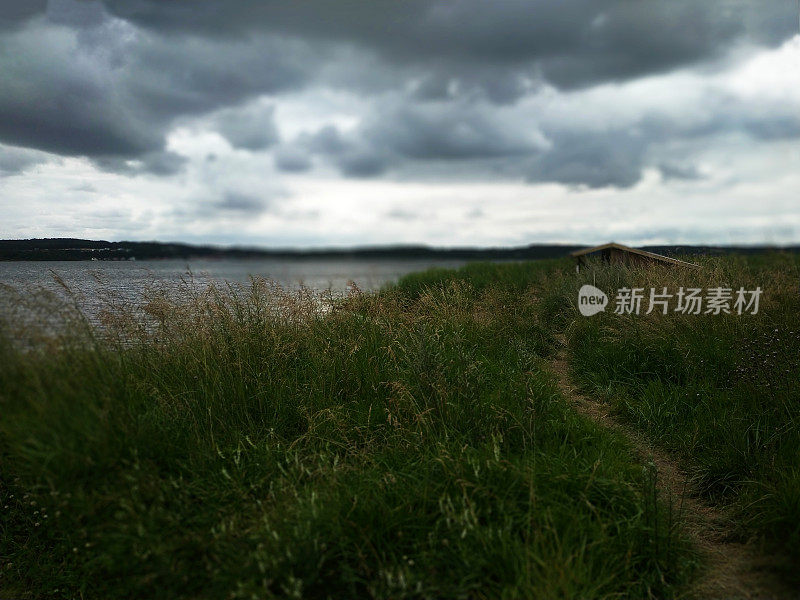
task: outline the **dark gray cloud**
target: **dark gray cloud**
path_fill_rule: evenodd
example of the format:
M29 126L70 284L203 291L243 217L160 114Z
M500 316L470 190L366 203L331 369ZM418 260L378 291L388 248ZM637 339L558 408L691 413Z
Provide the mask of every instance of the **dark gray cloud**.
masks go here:
M276 149L274 156L274 162L277 169L286 172L301 172L308 171L312 166L312 162L311 158L307 152L301 148L293 146L283 146Z
M304 64L314 64L303 56L302 42L262 39L232 43L190 37L168 38L134 30L124 24L106 17L90 27L85 23L77 31L61 22L57 27L47 20L35 19L26 27L0 35L0 115L0 141L70 156L87 156L106 164L136 159L148 160L148 156L163 151L166 133L177 120L236 105L253 96L292 88L302 83ZM258 150L275 142L277 134L269 112L258 123L246 109L241 114L231 108L219 113L218 128L235 146ZM149 172L173 172L159 162Z
M229 191L224 194L221 200L214 203L214 208L219 211L229 212L254 216L263 213L268 207L268 203L264 200L258 197L238 192Z
M634 100L629 111L621 111L606 94L605 104L594 106L589 100L579 105L568 94L544 95L525 108L511 107L503 111L489 101L449 99L421 100L413 89L408 95L376 103L358 127L343 133L331 125L300 137L298 142L340 167L345 175L360 176L391 172L400 179L471 179L477 175L486 179L523 179L531 183L552 182L573 186L629 188L639 182L646 168L658 169L668 179L698 179L701 175L685 156L670 155L669 145L678 141L698 144L731 134L758 141L800 138L800 113L795 102L758 101L733 93L712 83L678 109L658 100L648 101L649 107L642 107ZM374 170L343 168L342 157L355 155L358 149L358 156L373 157ZM567 112L550 109L560 101L573 103ZM628 95L618 91L617 98L624 103ZM666 79L663 92L669 92ZM575 91L575 97L586 97ZM574 110L574 120L568 115Z
M21 26L31 18L43 13L46 9L47 5L47 0L31 0L22 2L14 0L0 0L0 30Z
M346 176L358 178L366 178L375 177L382 174L388 169L389 163L388 157L369 148L357 148L346 151L339 156L336 162L342 173Z
M751 135L756 138L764 140L771 140L792 139L800 137L800 114L779 114L755 115L746 115L742 120L741 125L744 130Z
M796 0L749 3L736 0L420 0L265 2L261 0L170 2L159 0L63 0L19 2L0 1L0 141L68 156L87 156L102 168L126 174L172 175L180 170L186 159L164 149L167 132L196 118L222 135L235 147L256 152L274 148L273 161L279 171L302 172L327 161L349 177L375 177L425 163L485 168L489 174L596 187L634 185L646 165L658 167L666 177L690 176L692 170L650 157L651 147L675 135L700 136L735 130L759 139L800 137L800 120L793 114L743 113L723 107L717 116L690 127L661 118L639 123L639 132L613 126L589 128L554 126L534 118L516 122L498 117L492 109L509 106L549 84L565 90L622 81L716 59L740 43L774 46L796 32ZM332 126L282 142L272 108L254 99L316 87L356 90L369 101L362 123L344 133Z
M543 132L553 146L535 159L525 175L530 182L556 182L570 185L630 187L640 181L644 168L651 167L658 169L666 179L697 180L702 177L696 166L684 159L659 160L655 150L675 140L697 142L737 133L757 141L776 139L794 139L800 137L800 116L791 105L776 106L771 110L764 110L728 96L709 94L707 101L714 110L703 119L690 114L685 121L679 116L654 115L646 114L632 122L597 130L580 127L565 128L563 124L555 129L544 124Z
M94 164L102 170L132 176L148 174L160 176L166 176L173 175L181 171L187 162L187 158L173 152L160 150L146 153L131 159L123 156L108 155L92 157Z
M598 131L563 129L541 130L535 120L521 125L518 121L500 117L486 105L450 103L436 105L399 103L394 109L381 106L361 127L344 135L330 125L311 135L301 136L299 142L340 168L345 177L373 177L396 167L402 168L405 176L419 176L421 171L431 171L440 178L454 177L463 179L478 171L482 176L525 179L531 182L556 182L572 185L629 187L638 181L647 159L646 152L649 143L659 138L644 132L631 133L623 130Z
M106 19L106 12L102 3L88 0L46 0L46 15L49 22L81 29L90 29L101 25Z
M538 154L544 142L535 125L521 127L516 123L501 120L493 116L490 108L469 103L414 103L409 98L398 102L384 104L378 103L371 115L366 115L360 127L344 134L333 125L325 126L316 132L299 136L295 144L332 162L347 177L375 177L388 171L391 167L407 161L428 162L452 162L476 160L516 158Z
M18 32L0 37L0 73L4 82L0 89L0 139L9 143L32 147L64 155L134 155L160 148L163 136L158 123L148 121L137 106L121 102L118 97L120 90L114 90L115 73L96 67L94 63L81 60L75 53L76 48L69 34L40 30L35 34Z
M552 82L567 86L577 86L607 79L624 79L706 59L739 39L774 45L796 32L796 3L792 0L777 0L761 3L745 3L738 0L669 0L505 0L491 3L484 0L439 1L419 0L374 0L370 2L331 2L324 0L285 2L196 0L190 4L152 0L105 0L111 11L144 27L171 32L191 32L211 36L235 37L267 31L279 32L302 37L355 44L378 53L391 62L439 66L452 69L464 64L487 64L517 68L534 63Z
M388 146L375 143L360 131L354 132L344 135L334 125L328 125L313 133L305 133L300 135L295 142L295 147L304 149L307 153L320 155L334 164L344 176L358 178L371 178L385 173L391 162L396 161L397 157L391 157Z
M699 179L703 176L698 169L693 165L689 164L674 162L666 162L658 165L658 168L664 177L669 179L686 180L695 180Z
M645 157L644 157L647 141L643 136L621 132L594 134L578 134L569 132L560 134L555 138L553 147L536 160L527 175L529 181L536 182L542 181L563 183L569 185L584 185L590 187L604 187L609 186L630 187L639 181Z
M285 190L267 187L255 192L251 189L240 189L234 184L229 186L221 182L219 186L207 186L209 194L196 195L177 204L168 215L182 223L191 223L205 225L212 224L216 227L239 227L266 213L283 216L284 212L274 199L285 196Z
M331 154L336 155L346 150L348 146L337 127L332 125L328 125L323 127L312 135L301 135L299 141L308 146L310 150L323 154Z
M0 146L0 177L3 177L20 174L31 167L48 162L52 159L47 154L27 149L4 146Z
M250 150L262 150L271 146L280 140L280 136L274 121L274 107L263 107L257 106L225 109L216 114L213 119L215 128L222 135L235 147Z
M188 160L187 158L171 151L158 151L160 152L149 153L141 158L141 172L164 176L172 175L181 171Z
M168 37L148 34L143 41L132 48L134 54L127 61L126 91L135 102L144 106L150 114L163 119L171 119L177 116L203 114L222 108L231 107L260 94L272 94L297 89L310 79L319 56L303 42L277 37L262 36L233 41L228 41L190 36Z
M432 105L416 105L404 104L393 109L385 108L364 126L363 134L374 146L387 149L404 157L423 160L434 159L454 160L463 159L501 157L528 154L541 149L535 140L536 126L528 128L518 123L504 123L493 117L490 111L479 106L449 103Z

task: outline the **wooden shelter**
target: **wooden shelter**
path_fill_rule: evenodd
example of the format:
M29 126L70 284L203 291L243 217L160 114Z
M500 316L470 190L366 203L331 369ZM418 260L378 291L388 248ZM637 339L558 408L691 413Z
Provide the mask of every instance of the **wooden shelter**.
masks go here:
M611 264L620 264L637 266L657 263L666 265L699 268L698 265L673 258L611 242L598 246L582 249L569 254L576 259L576 271L580 271L581 267L586 266L588 261L595 258Z

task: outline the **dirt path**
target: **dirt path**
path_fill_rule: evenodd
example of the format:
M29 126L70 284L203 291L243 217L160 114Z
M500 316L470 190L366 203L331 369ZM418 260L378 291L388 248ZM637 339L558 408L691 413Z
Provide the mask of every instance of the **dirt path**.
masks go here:
M618 422L611 416L609 407L604 403L580 394L571 382L568 369L566 337L560 336L560 351L551 364L551 369L557 377L559 389L578 412L604 426L619 432L628 438L641 458L652 461L657 466L659 491L662 497L672 497L675 505L681 507L681 514L687 526L686 531L705 558L706 568L690 591L692 596L701 599L734 599L765 600L800 599L800 591L789 588L776 577L773 571L777 559L762 554L755 545L732 541L732 530L720 510L702 501L674 458L655 447L639 432Z

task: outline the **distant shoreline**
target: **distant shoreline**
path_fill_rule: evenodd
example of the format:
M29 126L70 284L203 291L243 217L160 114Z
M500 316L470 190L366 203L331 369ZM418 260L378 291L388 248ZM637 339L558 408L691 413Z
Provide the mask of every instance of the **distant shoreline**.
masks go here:
M0 261L89 261L93 260L112 261L177 259L243 259L342 260L353 259L386 260L437 259L464 260L527 260L562 257L587 245L537 244L519 247L500 247L482 248L468 247L442 248L414 245L379 246L347 248L295 249L268 249L248 247L225 247L176 243L88 240L68 238L49 238L21 240L0 240ZM800 246L770 246L650 245L641 247L649 251L670 256L679 255L710 255L736 253L749 254L770 251L800 252Z

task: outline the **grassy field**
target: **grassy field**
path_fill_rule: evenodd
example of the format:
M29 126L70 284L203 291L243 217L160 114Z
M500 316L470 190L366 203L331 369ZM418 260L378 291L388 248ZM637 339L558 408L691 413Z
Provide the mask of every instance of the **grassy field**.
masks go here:
M57 339L22 350L10 338L14 323L6 324L0 357L0 597L41 598L358 598L600 598L681 596L702 565L682 529L680 512L656 494L654 466L640 463L625 439L576 414L560 394L548 367L559 334L567 332L575 379L588 391L606 398L620 417L681 457L711 500L728 509L742 531L797 559L800 498L798 445L798 322L800 266L796 258L779 256L707 260L704 272L597 268L591 276L606 292L631 282L640 287L726 283L765 288L759 315L578 315L574 299L588 274L575 275L568 261L470 265L458 271L433 271L412 275L377 295L355 294L324 312L310 295L288 293L260 280L250 288L189 293L179 303L156 291L148 295L146 327L123 306L107 311L102 334L65 310L69 324Z
M788 558L794 583L800 584L797 567L800 563L800 262L797 257L776 255L771 257L733 258L708 263L702 273L613 272L607 269L597 275L598 286L612 289L634 284L646 287L712 287L720 284L752 290L759 286L764 290L757 315L663 315L656 311L644 317L600 314L590 319L577 319L570 329L573 368L575 376L589 392L608 398L619 418L645 432L651 440L680 457L684 467L710 501L729 508L730 516L742 536L758 535L769 550Z

